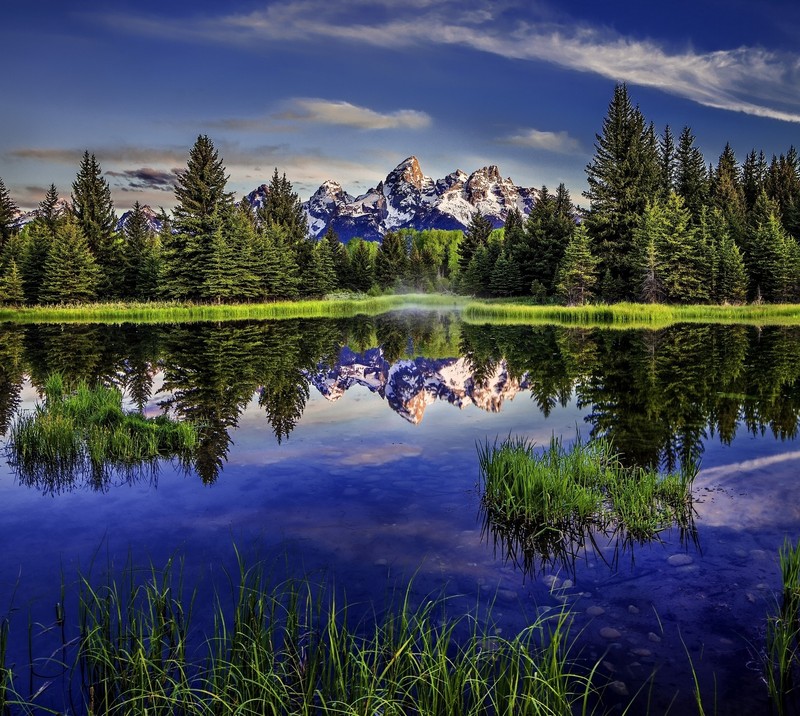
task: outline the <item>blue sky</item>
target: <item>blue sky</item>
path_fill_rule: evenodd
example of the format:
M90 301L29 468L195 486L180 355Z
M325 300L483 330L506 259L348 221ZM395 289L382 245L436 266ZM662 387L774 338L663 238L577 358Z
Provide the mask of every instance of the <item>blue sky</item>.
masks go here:
M617 81L627 81L631 96L660 133L668 123L676 135L689 124L707 160L714 163L728 140L741 161L753 147L771 156L800 143L800 3L789 1L694 0L664 3L531 0L421 0L145 1L4 0L0 36L0 61L5 69L4 98L0 106L0 175L18 205L34 207L52 181L68 197L82 151L95 152L107 176L119 212L137 201L170 208L174 203L171 185L198 133L211 136L230 174L230 188L241 195L267 180L275 167L286 174L304 200L326 179L338 180L351 194L365 192L408 155L416 154L425 173L437 179L458 168L468 172L492 163L522 186L555 186L563 180L579 204L595 140Z

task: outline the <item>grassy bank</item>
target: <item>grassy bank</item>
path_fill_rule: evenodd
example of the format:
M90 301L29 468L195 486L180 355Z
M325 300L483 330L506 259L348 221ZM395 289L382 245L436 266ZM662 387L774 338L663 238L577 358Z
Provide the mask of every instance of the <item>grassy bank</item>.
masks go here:
M463 308L462 315L467 322L480 323L534 325L561 325L570 327L662 328L677 323L720 323L764 326L769 325L800 325L800 305L792 304L786 305L768 304L733 306L725 305L672 305L625 303L603 305L567 306L548 306L523 303L484 301L472 301Z
M258 319L325 318L345 318L360 315L376 315L401 308L456 309L463 306L467 299L452 295L434 294L404 294L373 297L337 298L322 300L291 301L256 304L232 304L144 303L122 303L39 306L0 309L0 322L45 322L116 323L120 322L153 323L164 323Z
M374 297L337 297L320 300L288 301L258 304L200 304L165 302L89 304L0 308L0 322L164 323L258 319L327 318L346 318L358 315L376 315L399 309L460 310L466 322L522 325L560 325L572 327L660 328L679 322L744 324L751 325L800 325L800 304L778 305L768 304L733 306L696 305L690 306L628 303L576 306L536 305L524 300L483 300L449 294L397 294Z

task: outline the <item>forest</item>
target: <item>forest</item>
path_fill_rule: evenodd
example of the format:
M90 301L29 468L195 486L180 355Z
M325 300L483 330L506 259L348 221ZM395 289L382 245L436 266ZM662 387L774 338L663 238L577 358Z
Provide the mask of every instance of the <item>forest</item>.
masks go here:
M477 211L465 231L405 230L387 233L381 243L354 239L343 245L331 229L318 240L309 236L306 214L291 182L275 168L265 203L257 209L227 190L226 168L209 136L199 135L175 184L176 205L171 215L162 210L158 231L138 201L122 225L117 219L109 187L97 158L87 150L82 157L68 203L62 200L55 185L50 185L31 222L19 228L17 206L0 178L0 304L13 306L123 301L171 301L205 303L234 303L319 298L338 292L378 294L405 291L449 291L484 297L523 298L540 303L639 302L685 304L791 303L800 301L800 162L794 147L768 161L763 151L751 150L740 164L728 143L715 163L707 164L688 125L675 137L668 125L660 134L633 103L625 84L616 86L586 171L588 209L577 208L563 183L552 193L542 185L529 216L510 209L504 228L497 229Z

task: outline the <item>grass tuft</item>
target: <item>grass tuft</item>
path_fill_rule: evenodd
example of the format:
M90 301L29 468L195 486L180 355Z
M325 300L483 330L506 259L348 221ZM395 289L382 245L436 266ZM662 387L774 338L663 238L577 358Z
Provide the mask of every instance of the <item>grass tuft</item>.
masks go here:
M625 546L652 540L662 531L676 524L683 530L691 531L693 518L691 487L697 471L694 466L679 473L660 475L656 470L624 467L608 440L598 439L584 444L579 438L568 451L556 437L545 450L537 450L535 444L525 439L509 437L499 445L486 443L478 448L482 501L485 519L484 529L505 547L507 556L522 566L525 571L531 571L537 559L544 563L560 562L564 566L572 565L576 555L597 532L613 535Z

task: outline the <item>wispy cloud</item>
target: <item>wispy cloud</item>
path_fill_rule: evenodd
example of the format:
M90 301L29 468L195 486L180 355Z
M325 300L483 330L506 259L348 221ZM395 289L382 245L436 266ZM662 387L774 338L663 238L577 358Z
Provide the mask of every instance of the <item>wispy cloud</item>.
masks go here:
M461 46L513 59L538 61L637 85L655 88L709 107L791 122L800 122L800 54L778 53L755 47L737 47L708 52L672 48L656 40L622 35L613 30L563 21L519 19L532 16L526 3L516 2L516 12L509 12L509 3L455 4L455 0L413 0L400 5L382 0L380 12L365 11L377 3L360 0L332 3L322 0L291 0L253 12L192 19L183 17L178 24L163 18L105 16L104 21L134 32L188 40L213 41L257 48L267 43L329 40L372 45L389 49L440 44ZM327 116L338 115L341 120L369 122L354 109L327 107ZM418 121L409 116L395 121Z
M500 139L500 142L530 148L565 154L577 153L581 150L580 143L566 132L559 132L545 131L529 128Z
M247 118L228 118L211 122L210 126L231 130L250 131L289 131L298 123L312 123L344 126L364 130L409 129L413 130L427 128L431 123L431 117L423 111L411 109L401 109L389 112L381 112L345 101L314 98L295 98L285 101L281 109L261 117Z
M101 164L109 163L120 164L131 163L172 166L183 163L187 160L189 148L181 149L176 148L158 149L142 147L122 146L124 147L89 149L94 153ZM35 160L74 165L77 169L85 148L33 147L21 147L8 151L7 156L11 158Z

